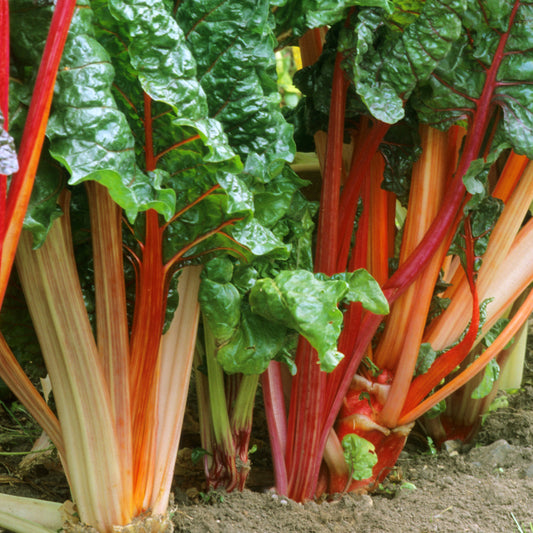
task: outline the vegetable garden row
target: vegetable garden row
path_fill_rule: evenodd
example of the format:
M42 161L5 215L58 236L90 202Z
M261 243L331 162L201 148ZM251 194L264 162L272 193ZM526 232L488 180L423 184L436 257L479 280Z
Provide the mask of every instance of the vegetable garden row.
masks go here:
M533 308L533 219L533 4L525 0L362 0L356 1L162 0L0 0L0 376L48 435L59 454L76 508L67 521L87 524L97 532L171 530L168 506L191 374L196 386L204 467L208 486L240 491L246 484L253 406L259 388L264 398L277 492L299 502L338 492L375 489L392 469L416 420L438 445L448 439L473 440L505 373L521 370L515 358ZM60 504L0 495L0 526L20 533L57 531L66 520ZM303 66L293 78L302 95L297 105L282 105L276 70L276 52L298 44ZM29 350L43 355L54 393L51 408L18 363ZM306 152L321 176L310 185L294 162ZM15 295L22 288L25 305Z

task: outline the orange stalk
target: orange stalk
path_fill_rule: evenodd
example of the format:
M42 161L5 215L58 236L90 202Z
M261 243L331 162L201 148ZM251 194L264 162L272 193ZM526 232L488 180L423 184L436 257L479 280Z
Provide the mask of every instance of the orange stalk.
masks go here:
M505 204L518 183L523 172L529 161L526 155L519 155L512 151L511 151L505 165L500 177L493 191L492 196L501 199Z
M421 130L423 151L422 156L413 169L411 191L400 256L400 265L416 247L431 224L439 209L444 193L446 182L450 174L448 141L447 134L424 126ZM397 369L401 356L405 335L398 335L399 331L405 332L411 330L416 338L421 337L429 307L435 281L447 249L441 245L440 251L431 262L431 267L425 270L426 281L415 282L411 288L395 302L388 318L385 332L376 352L374 361L380 368ZM419 316L416 327L408 325ZM420 306L421 300L426 302L425 311ZM415 363L418 348L414 354ZM424 286L424 292L420 291Z
M395 427L410 386L414 372L434 289L442 263L454 233L450 230L421 275L395 303L383 339L378 348L375 361L378 366L392 371L394 376L390 391L379 417L380 422L388 427ZM424 152L420 160L413 169L411 191L402 247L400 261L404 260L416 247L431 224L439 209L443 197L447 179L451 174L448 138L445 133L425 127L421 131Z
M130 359L130 383L132 430L135 437L133 444L133 461L134 499L137 513L145 510L144 505L145 498L150 498L153 484L156 435L157 387L159 372L159 354L166 304L167 282L162 259L162 233L158 220L158 214L150 209L146 214L146 231L142 257L139 267L136 296L136 301L130 343L131 348Z
M480 315L477 289L474 282L474 244L468 219L465 223L465 238L467 263L466 268L469 284L472 294L472 316L470 325L466 334L463 340L451 349L437 358L426 373L418 376L411 382L407 396L403 405L402 414L408 411L418 403L443 379L452 372L455 367L460 364L470 351L475 341L478 331Z
M481 356L465 370L411 410L402 415L397 424L407 424L417 419L441 401L463 386L485 367L509 342L513 336L517 334L523 324L533 312L533 291L531 291L524 302L505 328Z

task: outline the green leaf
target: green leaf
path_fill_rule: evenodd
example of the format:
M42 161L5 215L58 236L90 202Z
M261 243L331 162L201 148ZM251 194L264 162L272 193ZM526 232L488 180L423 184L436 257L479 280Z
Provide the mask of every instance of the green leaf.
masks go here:
M189 183L200 180L202 192L215 183L217 172L235 172L243 167L229 144L220 122L209 117L206 96L197 78L196 62L189 49L184 35L165 3L157 0L129 2L114 0L108 4L102 0L95 0L92 4L97 15L96 37L111 56L115 72L113 94L131 129L135 140L135 153L137 166L151 170L155 164L160 172L166 172L159 181L150 180L149 185L156 189L151 195L159 202L173 198L164 189L173 188L177 197L183 189L182 181ZM154 198L148 198L142 208L155 208L168 218L168 212L163 212L158 203L150 203ZM136 182L133 187L140 194L150 196L150 188ZM146 116L148 102L152 111ZM151 97L146 102L145 94Z
M249 299L252 311L275 323L282 324L297 331L306 337L317 351L322 369L330 372L338 363L343 356L336 348L338 337L342 328L343 316L337 305L349 291L349 287L347 283L341 280L318 280L311 272L300 270L295 271L283 271L274 278L259 279L251 291Z
M199 294L199 300L203 316L204 327L209 328L215 347L217 361L227 373L261 374L272 360L283 347L287 328L271 322L251 312L250 308L243 300L243 295L237 287L246 291L255 283L256 270L247 266L234 269L233 263L228 257L220 256L209 261L204 269ZM236 285L231 282L234 272Z
M451 51L435 70L428 81L418 92L414 102L422 120L441 128L445 128L454 123L468 123L471 128L475 128L477 135L483 136L495 109L500 108L502 115L492 127L495 132L493 146L511 146L519 153L533 157L533 112L530 105L531 97L530 81L533 76L533 7L525 2L494 2L490 0L483 0L477 3L467 2L465 12L457 11L462 23L462 37L453 43Z
M286 334L286 328L278 324L274 324L251 312L248 307L244 306L241 311L241 320L239 329L229 343L222 345L217 352L217 360L226 373L261 374L266 370L271 360L275 358L283 346Z
M459 15L466 8L461 0L429 0L413 6L411 2L407 11L413 15L403 29L398 32L398 18L394 11L390 16L380 10L372 9L361 10L355 18L354 28L343 31L340 43L341 50L348 54L345 65L359 95L373 116L386 123L395 123L404 117L403 105L418 84L428 79L441 60L447 56L453 44L461 35L461 23ZM403 14L406 10L403 1L394 4L394 10Z
M37 173L24 221L24 229L31 231L33 236L33 244L34 248L41 246L44 242L53 221L64 214L57 204L59 194L63 189L66 184L68 178L65 171L59 167L52 159L50 155L43 150L41 156Z
M484 346L488 348L495 340L505 328L509 324L510 319L506 318L499 318L496 322L491 328L484 336L482 341ZM514 338L513 338L504 349L506 349L510 347L514 341Z
M500 368L496 360L492 359L486 366L484 372L483 379L479 384L474 390L471 395L471 399L480 399L486 397L492 390L495 383L499 377L500 372Z
M215 341L216 347L219 348L230 341L236 333L240 325L241 313L241 296L235 287L230 283L218 283L204 277L201 283L198 298L203 315L208 324Z
M428 410L424 416L428 418L429 419L433 419L438 417L443 413L446 411L446 400L443 400L438 403Z
M349 289L345 297L346 300L352 302L360 302L364 308L373 313L383 315L389 313L389 307L388 302L376 280L364 269L359 269L353 272L333 275L331 279L343 279L348 283Z
M75 13L56 82L57 93L46 133L51 141L50 153L64 165L71 175L70 184L74 185L90 178L106 186L114 200L123 207L130 218L134 218L143 203L136 196L130 184L149 180L136 165L133 136L124 115L119 110L111 93L111 87L115 74L107 51L95 40L92 25L92 12L86 4Z
M421 343L415 369L415 375L423 374L427 372L435 360L438 354L431 346L429 343Z
M234 239L247 248L250 252L256 256L270 255L270 256L284 259L289 256L290 248L279 239L269 230L262 225L255 219L252 219L236 225L228 231Z
M344 458L350 470L352 479L360 481L372 477L373 467L377 464L378 458L376 454L374 445L370 442L356 434L351 433L344 436L341 443L344 451Z
M291 128L282 116L278 89L274 49L276 44L270 25L269 1L263 0L242 0L238 2L214 0L205 1L185 0L179 4L175 17L186 36L189 47L198 65L198 77L207 97L210 116L220 121L229 138L229 142L243 160L245 174L253 180L266 183L282 170L284 161L291 161L295 151Z
M308 29L317 28L324 26L330 26L344 19L348 13L350 7L356 6L379 7L389 11L391 8L389 0L306 0L302 1L290 0L275 0L272 4L278 6L275 12L276 28L276 34L281 35L290 31L294 37L302 36Z

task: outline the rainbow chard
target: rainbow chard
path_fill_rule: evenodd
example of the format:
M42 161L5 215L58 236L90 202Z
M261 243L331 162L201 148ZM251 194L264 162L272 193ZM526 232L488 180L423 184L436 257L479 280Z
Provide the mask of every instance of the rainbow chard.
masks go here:
M208 453L203 457L208 486L243 489L249 469L248 451L255 394L259 376L280 350L285 334L283 329L275 327L251 312L246 295L260 274L266 276L285 265L305 264L310 230L310 208L297 190L304 184L288 167L295 150L291 128L283 118L276 80L274 48L276 44L270 25L270 6L268 1L245 0L237 4L230 2L179 2L175 13L198 65L198 76L206 94L210 115L220 121L231 145L244 164L239 179L253 195L254 221L248 227L249 235L233 233L241 242L245 239L256 258L248 257L248 267L240 260L212 259L203 273L199 297L202 313L202 339L199 343L196 378L199 403L202 446ZM278 239L278 245L271 247L262 235L269 233Z
M531 73L531 6L523 1L509 2L501 9L484 2L473 4L450 2L419 2L418 9L402 10L401 6L353 10L337 40L331 30L321 59L302 88L312 93L313 119L327 111L329 119L315 269L330 275L365 267L378 280L392 310L381 332L376 332L382 318L354 304L347 306L338 348L345 356L330 375L318 372L317 357L302 340L296 358L298 373L292 384L288 423L284 420L283 397L278 368L272 367L265 379L265 395L273 437L278 490L300 501L326 491L375 487L394 464L414 420L475 375L503 348L531 310L532 298L527 297L502 333L470 366L432 393L479 342L480 309L484 311L482 335L531 283L531 261L514 263L529 241L529 223L520 230L525 214L518 197L528 206L532 198L526 193L529 169L515 163L516 154L533 157L532 133L533 119L529 104ZM408 202L404 197L407 213L399 258L395 256L393 243L396 235L394 198L380 190L381 182L396 193L410 190ZM441 268L453 284L447 292L454 308L432 323L429 305L442 290L438 284ZM392 163L402 147L409 154L406 142L413 124L419 132L422 155L411 171L403 156ZM506 205L490 236L488 232L500 213L493 209L494 221L481 229L475 215L499 202ZM453 253L465 256L464 269L446 256L458 227L460 231ZM493 163L512 146L507 172L499 172ZM322 100L328 74L331 88L329 106ZM342 158L346 140L350 140L351 161ZM391 258L400 264L393 273L388 270ZM330 431L342 407L336 433ZM479 273L479 257L484 254L487 238L489 243ZM502 278L490 276L501 268ZM405 171L391 176L392 168ZM502 273L513 268L513 277ZM489 171L498 183L487 179Z
M244 131L248 118L243 115L228 126L221 118L223 108L246 109L247 102L212 107L202 86L211 68L196 61L187 38L167 4L157 1L98 1L78 5L57 79L56 95L48 128L49 149L40 162L39 178L17 254L17 270L53 387L58 417L50 411L15 362L9 368L10 386L28 406L58 448L76 507L76 517L102 533L121 530L168 531L172 526L166 514L191 368L199 316L198 293L203 259L227 254L244 263L271 253L280 259L287 256L288 248L262 219L254 218L254 180L263 185L280 174L279 189L288 186L291 196L300 184L293 176L281 178L284 160L292 153L282 140L275 158L261 157L260 147L239 142L239 133L233 128L233 138L224 132L240 121ZM51 7L17 1L13 24L26 29L15 43L12 68L22 75L31 71L40 36L32 30L36 20L50 18ZM267 200L277 192L257 187L263 195L264 217L273 211ZM23 115L25 98L22 89L9 102ZM1 343L1 357L15 361L6 342ZM242 160L240 155L249 152L260 155ZM213 87L226 81L212 78Z

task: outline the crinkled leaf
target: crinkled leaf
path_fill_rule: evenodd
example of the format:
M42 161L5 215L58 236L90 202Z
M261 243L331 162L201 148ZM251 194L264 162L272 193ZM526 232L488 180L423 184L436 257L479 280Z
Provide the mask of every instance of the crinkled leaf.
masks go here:
M220 283L204 278L201 283L198 297L203 315L215 340L215 345L217 350L232 339L238 329L241 316L241 296L235 287L230 283Z
M262 225L256 219L252 219L241 224L237 224L228 231L234 239L247 248L253 255L258 256L268 255L279 258L286 258L289 256L290 248L274 235L274 233Z
M493 110L499 107L503 113L502 119L497 121L495 132L495 144L508 144L518 152L533 157L533 111L530 105L532 94L530 81L533 77L533 6L529 3L520 1L506 2L495 2L484 0L476 3L467 2L465 12L460 15L463 28L462 37L453 43L452 49L445 60L441 62L427 83L417 94L416 103L419 114L424 121L443 128L455 123L468 121L470 128L476 129L476 135L483 135Z
M198 65L198 78L207 96L209 115L217 119L227 134L229 143L243 161L244 167L238 181L248 187L247 201L253 196L254 219L248 218L227 232L256 256L272 253L287 258L289 249L282 251L270 229L286 213L295 193L304 184L285 165L293 159L295 149L291 128L281 113L274 54L275 40L271 31L269 5L266 1L247 0L238 4L228 1L201 2L189 0L180 3L176 13L176 19L186 35L187 43Z
M500 368L496 360L492 359L488 363L485 368L484 373L482 380L479 384L474 390L471 395L471 399L480 399L486 397L492 390L495 383L499 377L500 373Z
M364 269L359 269L353 272L344 273L333 275L331 279L341 279L347 282L349 289L344 299L350 302L360 302L364 308L376 314L389 314L389 308L388 302L376 280Z
M421 151L418 122L414 119L412 110L409 107L403 120L391 126L387 132L384 140L380 146L380 151L385 162L385 167L383 175L382 188L389 191L393 192L401 205L407 207L409 196L411 181L411 176L413 165L420 156Z
M240 326L231 341L221 346L217 353L217 359L226 373L260 374L265 371L272 359L274 359L283 346L286 334L286 328L282 325L271 322L251 312L248 306L242 307Z
M429 0L415 6L409 5L409 12L420 11L402 30L398 31L394 12L388 17L383 11L375 9L362 10L356 15L354 27L343 32L340 47L349 56L345 62L345 66L356 88L357 92L374 117L386 123L394 123L404 117L403 104L420 82L427 80L439 63L449 52L452 45L461 35L461 22L458 15L464 10L464 2L460 0ZM397 2L394 9L400 12L405 12L404 2Z
M391 3L387 0L307 0L302 1L290 0L275 0L272 4L277 6L275 12L276 32L281 38L285 38L284 34L289 32L295 37L302 36L308 29L317 28L324 26L330 26L345 18L350 8L356 6L374 6L389 10Z
M125 209L128 215L133 218L141 207L142 201L136 197L130 184L148 180L137 167L135 162L134 139L124 115L119 111L111 93L114 72L108 53L93 37L92 13L87 5L77 10L73 20L56 83L57 93L46 133L51 141L50 150L53 156L67 168L71 175L70 183L74 185L88 179L94 179L107 187L113 199Z
M158 175L150 175L149 183L152 191L143 183L132 182L132 187L139 196L145 196L152 192L152 198L144 201L143 208L154 208L169 218L171 212L164 209L163 202L179 197L177 209L183 208L185 202L192 202L196 198L190 193L183 199L184 182L188 185L196 182L194 193L202 194L215 183L219 172L233 172L241 168L240 161L229 145L220 122L209 117L206 97L197 78L196 62L189 50L183 33L164 3L156 0L133 2L112 1L108 4L98 0L92 3L97 17L96 34L99 41L111 56L115 72L113 94L133 133L137 166L151 171L157 164Z
M283 162L292 160L294 152L291 129L284 119L280 110L274 50L275 42L270 25L269 1L244 0L239 3L215 0L199 2L195 0L185 0L179 4L175 18L185 33L189 47L198 65L198 77L207 97L210 115L220 121L228 135L230 144L243 159L245 173L255 180L266 182L283 169Z
M344 451L344 458L349 468L352 479L357 480L369 479L372 475L373 467L377 464L378 458L375 450L375 446L370 442L356 434L351 433L344 436L341 443Z
M227 257L220 256L209 261L204 268L199 294L199 300L203 316L204 327L208 327L215 346L217 360L225 371L229 373L260 374L265 370L270 362L282 348L286 333L286 327L268 321L250 311L249 307L242 299L242 294L231 281L235 271L236 283L245 289L255 282L254 268L240 267L234 270L232 261Z
M209 118L206 98L201 86L197 79L196 61L189 50L183 32L174 19L171 12L163 1L156 0L132 1L112 0L108 4L112 16L117 20L112 29L120 32L117 37L123 37L125 42L129 43L127 50L129 61L137 76L141 87L154 101L166 104L172 108L173 112L164 117L152 114L161 123L152 125L158 134L154 139L154 150L156 155L180 143L181 139L186 140L188 135L178 136L180 125L184 130L194 128L208 150L203 156L206 161L213 162L233 161L234 155L218 122ZM122 72L124 88L130 83L128 70ZM137 114L143 111L141 102L133 100ZM109 17L105 17L106 13L102 7L100 21L110 23ZM112 45L125 52L123 45L115 40ZM159 124L172 127L165 134L164 130ZM139 88L132 88L132 94L138 96Z
M257 187L254 194L255 216L260 223L270 228L287 214L292 202L294 194L303 186L308 183L301 179L286 165L283 172L279 174L274 178L265 186Z
M253 312L258 314L273 322L284 325L297 331L305 337L317 351L322 369L330 372L338 363L342 357L341 353L337 351L337 340L342 327L343 316L337 305L349 291L349 286L345 281L332 279L322 280L316 278L312 273L307 271L298 270L296 271L283 271L274 278L267 278L258 280L250 293L249 301Z

